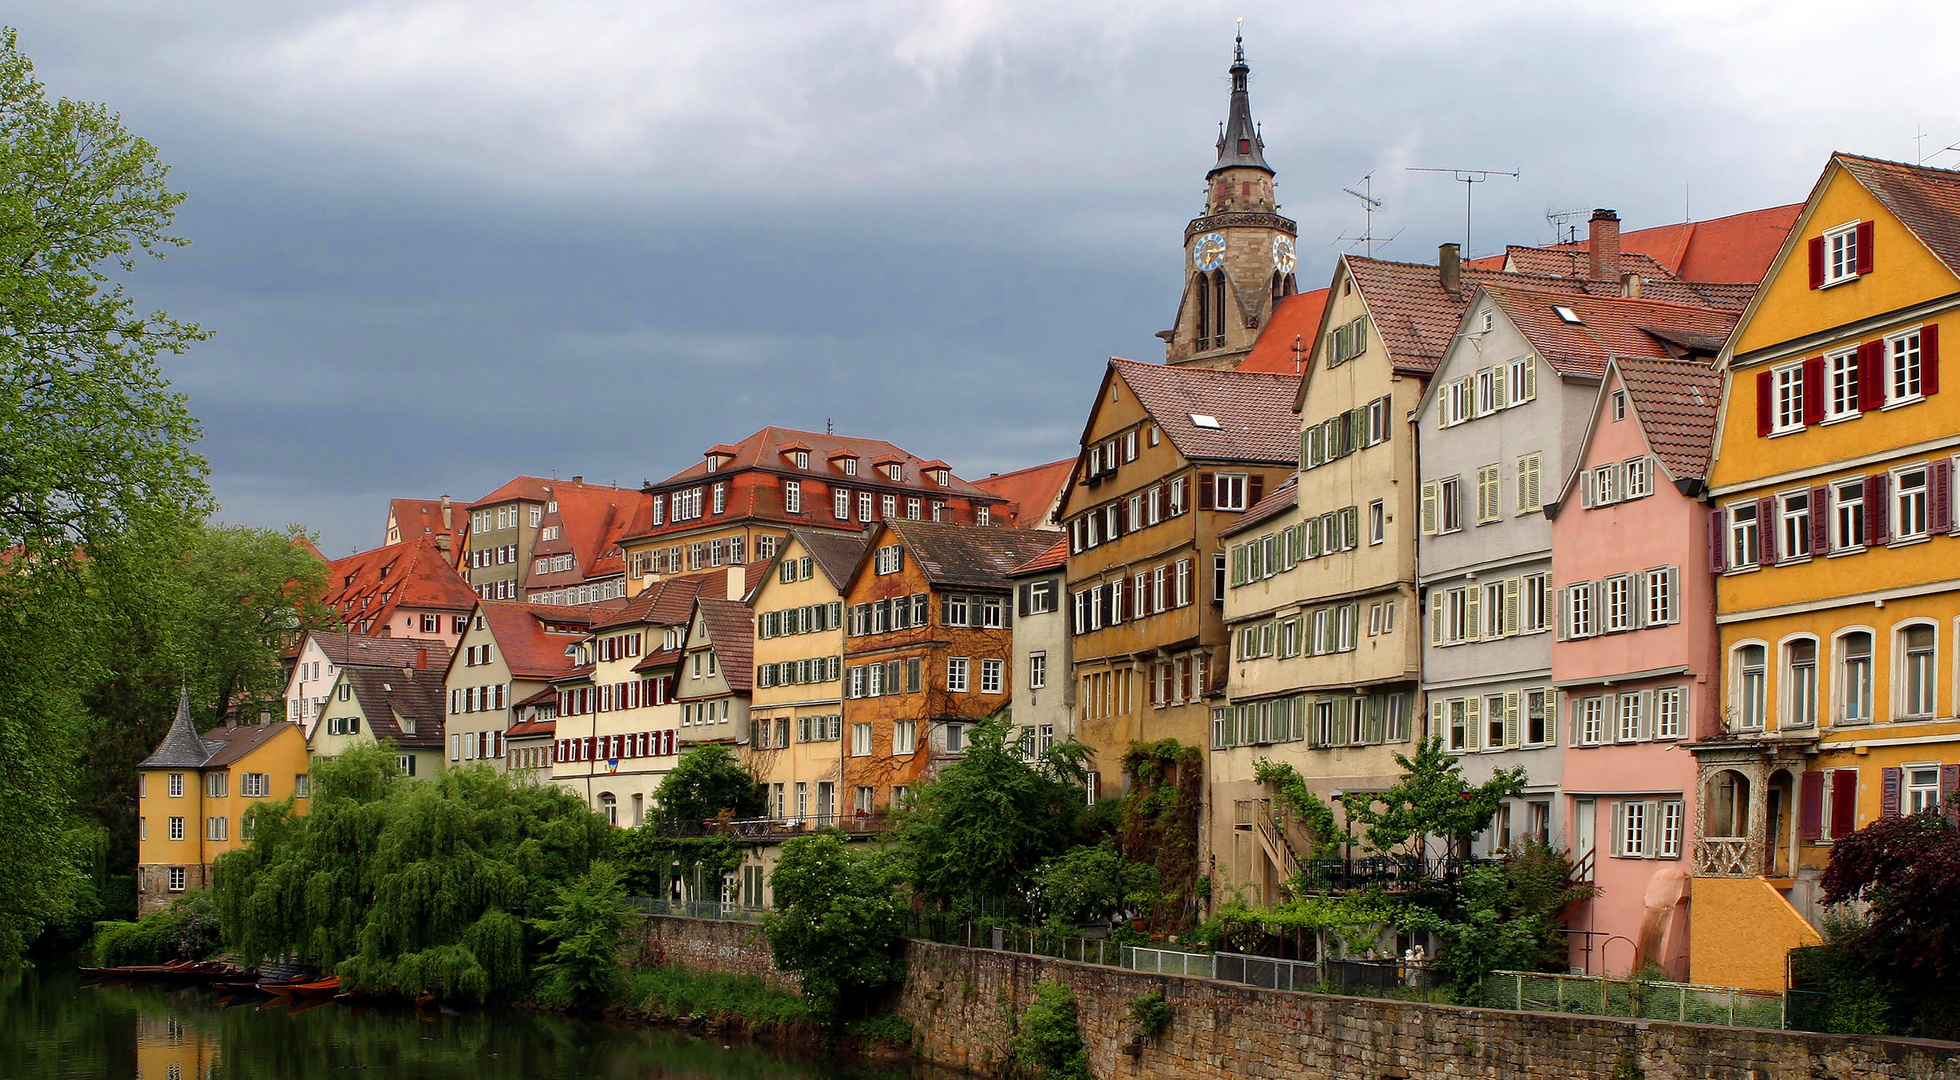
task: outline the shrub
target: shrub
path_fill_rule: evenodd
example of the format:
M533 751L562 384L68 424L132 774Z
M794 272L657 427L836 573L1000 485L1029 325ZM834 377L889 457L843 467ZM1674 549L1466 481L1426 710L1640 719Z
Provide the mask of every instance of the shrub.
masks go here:
M1146 1040L1154 1040L1167 1029L1174 1015L1174 1009L1169 1005L1160 991L1134 997L1130 1003L1130 1014L1136 1024L1139 1037Z
M1045 979L1035 985L1034 999L1020 1016L1011 1045L1018 1071L1030 1080L1092 1080L1080 1034L1076 999L1067 985L1058 981Z
M772 986L756 975L735 975L702 971L672 964L636 971L621 996L625 1003L659 1017L674 1020L739 1017L751 1028L814 1022L821 1018L804 998Z
M207 892L186 893L167 908L150 914L135 922L109 921L99 923L87 951L103 966L161 963L172 960L201 960L218 951L220 944L219 922L215 903Z
M631 920L626 908L626 894L620 870L608 861L595 862L585 874L557 890L556 898L547 908L548 917L531 921L550 948L539 967L540 981L536 1000L546 1004L600 1007L613 1000L620 982L616 957L623 933Z

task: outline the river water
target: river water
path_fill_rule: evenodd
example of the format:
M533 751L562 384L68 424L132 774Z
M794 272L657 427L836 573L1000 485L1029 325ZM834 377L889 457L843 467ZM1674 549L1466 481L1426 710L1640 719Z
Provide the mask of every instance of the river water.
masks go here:
M406 1007L350 1006L333 1003L282 1005L261 998L231 1000L197 987L89 985L70 972L52 966L0 970L0 1079L19 1080L318 1080L322 1078L413 1078L417 1080L777 1080L905 1080L904 1074L877 1072L829 1058L791 1056L724 1039L521 1010L417 1012Z

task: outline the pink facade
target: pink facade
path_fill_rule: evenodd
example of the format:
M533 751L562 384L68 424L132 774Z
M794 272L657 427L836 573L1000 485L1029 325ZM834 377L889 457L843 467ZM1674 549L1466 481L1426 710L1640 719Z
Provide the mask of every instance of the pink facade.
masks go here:
M1718 647L1704 505L1680 489L1700 490L1719 383L1703 364L1625 360L1608 369L1584 451L1558 502L1553 523L1553 582L1559 608L1552 666L1564 745L1563 790L1572 857L1601 891L1570 914L1572 966L1591 973L1622 975L1654 962L1676 979L1686 979L1696 763L1685 744L1719 731Z

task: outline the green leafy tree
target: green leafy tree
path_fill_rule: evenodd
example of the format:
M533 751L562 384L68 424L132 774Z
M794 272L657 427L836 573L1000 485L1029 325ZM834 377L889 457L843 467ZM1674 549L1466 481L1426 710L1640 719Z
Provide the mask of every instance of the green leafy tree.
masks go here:
M777 968L796 973L812 1006L831 1018L868 1012L878 992L899 982L903 976L901 952L905 907L900 893L902 870L888 855L852 845L835 831L801 835L786 841L770 881L777 908L764 921Z
M1120 920L1154 907L1160 901L1156 868L1125 859L1112 840L1096 845L1075 847L1043 864L1035 877L1034 891L1036 911L1056 930L1066 930L1100 920Z
M662 819L670 825L685 828L716 817L726 810L738 819L762 815L766 805L761 786L754 776L736 757L726 745L699 746L684 753L654 793Z
M1462 1000L1474 1001L1485 976L1494 970L1565 971L1568 965L1568 942L1560 929L1562 913L1572 904L1595 894L1594 886L1571 883L1571 864L1563 853L1532 841L1503 863L1475 866L1460 877L1447 903L1411 908L1403 923L1409 929L1433 931L1442 941L1437 960L1438 968L1452 983Z
M972 912L991 901L1025 899L1038 867L1073 844L1084 805L1083 787L1089 750L1072 739L1059 741L1029 762L1009 720L1002 715L972 726L963 756L917 790L909 808L899 815L893 834L904 854L913 891L928 903Z
M396 773L391 749L371 744L313 763L311 812L296 816L288 802L253 809L254 844L221 855L214 866L215 890L229 947L248 962L291 954L336 971L354 989L409 994L426 991L473 1000L516 996L528 989L538 947L527 930L568 884L586 874L609 840L608 824L574 795L554 785L526 784L482 767L449 770L430 780L407 780Z
M556 899L546 907L546 917L533 919L531 923L549 946L538 969L540 981L536 999L544 1004L601 1007L612 1002L622 984L617 959L624 932L632 921L621 871L608 861L597 861L583 875L557 890Z
M183 243L168 232L181 195L169 191L156 151L99 104L49 99L11 30L0 31L0 548L6 563L0 577L0 836L0 957L17 951L52 923L73 917L90 881L85 867L100 835L74 813L72 790L95 723L82 697L108 676L106 601L147 573L157 543L210 509L204 463L191 449L198 432L181 396L170 391L155 357L182 351L205 335L197 327L138 309L125 287L139 260Z
M1444 752L1439 736L1420 742L1414 757L1396 753L1395 760L1403 771L1397 782L1385 791L1365 796L1348 796L1344 801L1350 828L1360 826L1369 845L1378 852L1413 857L1426 873L1438 868L1429 858L1432 837L1445 841L1444 859L1452 849L1462 850L1473 836L1487 828L1504 800L1521 795L1526 777L1523 767L1498 771L1482 785L1471 785L1462 775L1457 760Z
M1076 999L1066 983L1044 978L1034 986L1034 999L1019 1017L1011 1044L1019 1074L1029 1080L1093 1080L1087 1065L1087 1055L1081 1037Z

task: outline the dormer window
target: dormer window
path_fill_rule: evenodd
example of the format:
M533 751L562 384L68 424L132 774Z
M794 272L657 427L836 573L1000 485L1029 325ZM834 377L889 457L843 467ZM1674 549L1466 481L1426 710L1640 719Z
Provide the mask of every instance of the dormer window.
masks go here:
M558 513L559 508L558 503L555 499L548 501L547 508L547 512L555 514Z
M904 469L902 464L892 464L887 466L887 473L890 479L895 482L903 482L904 478Z
M855 458L846 458L842 460L842 470L846 476L857 476L857 463Z
M799 469L809 469L809 455L808 451L796 451L793 458L795 466Z
M710 456L706 458L706 471L711 473L717 471L720 463L718 458L714 456Z

